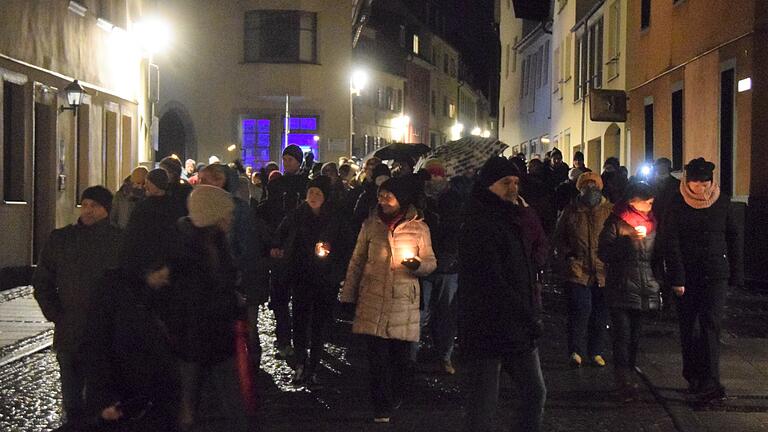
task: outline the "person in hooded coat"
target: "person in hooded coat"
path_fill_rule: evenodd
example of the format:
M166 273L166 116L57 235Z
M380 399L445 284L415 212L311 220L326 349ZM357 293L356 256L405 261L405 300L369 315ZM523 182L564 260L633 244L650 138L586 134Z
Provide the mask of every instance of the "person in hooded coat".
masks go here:
M720 381L719 340L727 290L729 286L742 286L744 282L743 263L743 228L736 216L728 195L722 193L714 177L715 164L698 157L687 164L680 185L680 195L670 204L663 227L665 234L665 261L668 280L676 297L683 359L683 376L688 382L690 391L705 400L719 399L725 396L725 389Z

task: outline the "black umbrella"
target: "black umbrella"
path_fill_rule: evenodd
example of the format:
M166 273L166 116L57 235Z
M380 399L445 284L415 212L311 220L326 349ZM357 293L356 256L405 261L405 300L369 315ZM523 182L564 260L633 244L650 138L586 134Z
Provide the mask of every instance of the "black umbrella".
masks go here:
M383 160L398 160L408 158L415 162L417 160L423 155L431 151L430 147L424 144L419 143L417 144L393 143L381 148L375 152L373 156Z

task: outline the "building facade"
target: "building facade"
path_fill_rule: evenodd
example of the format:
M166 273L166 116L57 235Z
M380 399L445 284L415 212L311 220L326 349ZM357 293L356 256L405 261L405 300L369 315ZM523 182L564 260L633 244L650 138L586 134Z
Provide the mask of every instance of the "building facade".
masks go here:
M556 146L568 162L576 151L583 151L588 168L599 170L606 157L616 157L632 171L631 160L628 156L628 139L625 122L603 122L590 120L589 93L591 89L626 90L626 0L553 0L551 7L551 22L545 23L526 21L515 17L511 1L500 2L500 38L502 46L499 135L500 139L511 146L510 152L520 152L529 156L542 155Z
M287 144L296 144L315 154L316 160L330 161L351 153L351 107L350 84L354 2L327 0L257 0L220 2L175 0L163 2L162 8L176 18L175 49L158 59L163 78L160 115L160 150L158 158L173 153L183 158L206 160L213 154L225 162L240 157L246 164L258 167L271 160L280 161L282 150Z
M151 160L152 105L150 101L150 63L139 41L146 38L137 24L152 11L140 0L95 0L48 2L31 2L23 0L4 1L0 15L0 101L0 136L2 183L0 207L0 243L7 245L0 250L0 268L26 266L33 264L51 230L77 221L79 195L88 186L101 184L115 191L136 164ZM74 80L78 80L87 93L78 111L59 109L68 105L64 89Z

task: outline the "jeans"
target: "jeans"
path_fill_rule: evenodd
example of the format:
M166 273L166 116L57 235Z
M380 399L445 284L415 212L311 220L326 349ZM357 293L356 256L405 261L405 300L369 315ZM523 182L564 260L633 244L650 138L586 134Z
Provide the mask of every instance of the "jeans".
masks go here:
M84 419L86 414L85 399L85 389L86 373L83 360L81 355L77 353L58 351L56 355L60 370L61 388L63 403L63 407L67 422L76 422Z
M422 338L426 333L427 326L431 329L431 333L435 349L440 359L444 361L451 361L457 329L457 314L456 295L458 288L458 274L435 274L421 280L421 294L423 302L423 309L420 316L420 322ZM416 360L419 344L415 342L412 346L411 356L412 360Z
M719 355L719 340L723 313L728 285L726 280L713 281L688 282L685 287L685 292L683 296L677 298L677 302L683 360L683 376L688 382L699 381L708 387L720 386Z
M373 408L376 416L389 416L397 403L401 401L409 387L410 376L409 361L409 342L400 340L382 338L374 336L366 335L365 339L367 344L370 374L370 391Z
M618 369L635 369L637 354L641 334L643 311L636 310L612 308L610 312L612 323L613 337L613 350L615 366Z
M306 373L311 374L317 370L327 336L327 329L332 320L335 297L332 288L304 282L300 282L294 291L293 306L293 343L297 364L306 366ZM307 345L311 346L308 359L307 357Z
M273 310L275 317L275 323L276 343L279 348L291 345L291 314L289 306L291 299L291 285L285 276L278 271L273 271L270 280L270 288L271 292L269 306Z
M205 416L198 412L202 386L208 384L214 393L211 399L219 402L222 409L223 420L220 430L225 431L240 431L245 432L248 428L246 410L240 390L238 374L234 357L214 364L204 364L179 361L179 367L181 382L181 399L179 421L181 430L208 430L209 424L198 421Z
M546 390L537 349L528 352L517 354L510 354L500 358L469 359L466 365L467 374L466 389L466 398L467 414L465 430L469 432L493 430L493 418L498 402L500 372L505 370L519 387L519 393L522 399L518 419L518 428L513 430L529 432L536 432L540 430L546 397Z
M568 344L569 352L584 356L585 354L590 357L602 355L607 331L607 324L608 314L603 289L596 285L588 286L568 282L566 289L568 293Z
M248 305L247 309L248 331L248 347L251 359L254 366L254 371L257 371L260 367L262 354L262 350L258 326L259 312L260 305Z

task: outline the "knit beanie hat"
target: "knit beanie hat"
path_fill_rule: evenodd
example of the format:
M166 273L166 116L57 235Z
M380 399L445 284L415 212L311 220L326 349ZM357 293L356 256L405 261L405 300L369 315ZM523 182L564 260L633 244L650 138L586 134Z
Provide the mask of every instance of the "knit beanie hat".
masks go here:
M570 168L568 175L569 180L572 182L576 182L580 175L584 172L582 169L574 167L576 168Z
M169 156L162 159L159 164L160 167L168 171L168 173L175 174L176 176L180 176L182 170L182 166L180 161L174 157Z
M232 213L234 209L234 202L231 195L223 189L209 185L198 185L191 192L187 201L187 205L189 212L189 217L193 225L200 228L214 225Z
M295 159L297 162L302 163L303 161L303 153L302 149L298 146L294 144L289 144L283 151L282 156L289 156Z
M147 175L146 180L150 182L158 188L162 190L168 190L169 184L169 178L167 172L163 169L157 168L150 171Z
M322 175L311 179L307 185L307 192L311 188L318 188L323 194L326 201L330 199L331 182L330 177Z
M103 186L97 185L85 189L82 193L81 197L81 201L88 199L94 201L103 207L109 212L111 211L113 196L111 192Z
M685 167L686 181L712 181L714 177L713 172L715 168L715 164L704 159L703 157L691 160Z
M561 159L563 158L562 151L557 148L553 148L553 149L550 154L550 158L555 158L556 156L560 158Z
M509 176L521 177L518 167L511 161L503 157L495 156L491 156L485 163L481 169L478 180L478 186L485 188L489 187L502 178Z
M577 190L581 191L585 187L587 182L592 181L596 183L598 190L603 190L604 185L602 179L600 175L594 172L585 172L580 175L577 180L576 184Z
M432 158L424 162L423 169L427 171L431 176L438 177L446 177L446 170L444 165L442 161L438 159Z
M385 190L391 192L397 199L402 209L405 209L414 203L416 192L416 186L411 178L413 176L407 176L405 177L391 178L382 183L377 190L380 192Z

